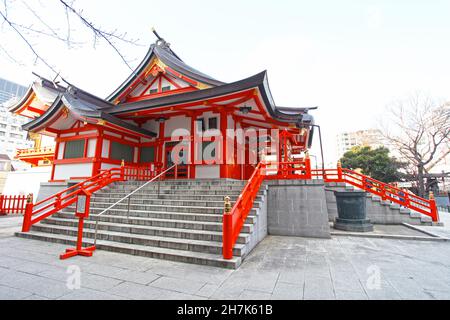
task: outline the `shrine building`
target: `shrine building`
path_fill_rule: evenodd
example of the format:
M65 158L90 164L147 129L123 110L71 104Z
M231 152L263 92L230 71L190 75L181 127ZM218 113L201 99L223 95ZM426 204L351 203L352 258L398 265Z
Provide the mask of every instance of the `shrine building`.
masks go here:
M127 167L150 168L155 171L170 167L175 161L174 157L178 157L177 177L190 179L215 178L248 179L259 161L263 158L267 148L253 147L252 140L269 142L272 156L286 159L295 155L303 156L311 144L313 119L306 108L289 108L276 105L270 91L266 71L232 83L226 83L215 79L189 66L171 49L170 45L155 32L158 39L149 49L143 60L127 79L105 99L96 96L64 80L64 85L38 76L21 100L10 108L11 112L32 119L22 127L31 133L54 137L56 144L54 151L50 183L85 179L96 175L103 170L119 166L124 162ZM170 178L174 173L168 172L166 177ZM250 133L257 132L256 137Z

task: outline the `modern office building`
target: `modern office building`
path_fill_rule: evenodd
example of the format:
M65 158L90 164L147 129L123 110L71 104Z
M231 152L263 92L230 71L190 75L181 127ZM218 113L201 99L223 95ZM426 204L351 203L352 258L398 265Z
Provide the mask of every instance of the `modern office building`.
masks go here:
M344 153L348 151L352 148L356 146L369 146L372 148L376 148L385 145L382 135L381 131L376 129L369 129L367 130L363 130L348 132L343 132L337 135L336 143L338 159L342 157Z
M0 154L7 154L12 159L15 157L17 149L26 149L34 146L34 142L28 139L28 132L21 129L22 125L28 122L28 119L8 112L8 105L12 101L22 97L26 93L27 88L7 80L0 78Z

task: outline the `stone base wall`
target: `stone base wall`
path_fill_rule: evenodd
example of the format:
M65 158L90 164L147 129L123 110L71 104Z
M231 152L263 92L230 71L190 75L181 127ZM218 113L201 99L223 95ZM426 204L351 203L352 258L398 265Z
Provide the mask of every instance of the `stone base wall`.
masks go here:
M268 234L273 235L294 236L298 236L320 238L330 238L330 231L326 198L324 187L324 182L321 180L311 180L307 181L301 180L275 180L265 182L268 186L267 210L268 224Z

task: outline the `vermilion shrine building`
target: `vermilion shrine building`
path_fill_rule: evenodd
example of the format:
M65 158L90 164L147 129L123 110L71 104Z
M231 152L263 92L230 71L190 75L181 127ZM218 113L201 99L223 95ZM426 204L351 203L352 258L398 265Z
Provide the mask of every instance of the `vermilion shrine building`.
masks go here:
M53 136L56 142L51 182L65 181L69 179L83 179L96 175L102 170L120 165L124 159L126 166L150 168L154 170L170 167L174 160L174 153L181 158L177 176L187 178L221 178L248 179L257 163L261 158L262 152L252 145L252 137L248 132L258 130L261 141L263 135L270 136L272 153L286 159L293 154L303 155L312 142L312 131L309 126L313 121L306 108L287 108L276 106L271 95L265 71L245 79L230 83L221 82L190 67L171 49L168 43L158 36L156 43L151 45L147 55L132 74L106 99L99 98L69 83L64 86L41 77L31 85L26 94L10 111L32 119L23 128L32 133ZM178 144L179 151L173 152Z

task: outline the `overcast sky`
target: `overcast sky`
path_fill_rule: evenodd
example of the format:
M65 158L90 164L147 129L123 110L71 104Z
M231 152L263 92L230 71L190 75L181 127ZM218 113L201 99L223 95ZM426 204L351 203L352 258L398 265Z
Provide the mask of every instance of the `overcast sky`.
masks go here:
M302 107L319 106L319 110L313 112L323 131L328 160L335 158L335 136L337 132L376 127L378 118L387 104L419 89L439 99L450 100L450 1L441 0L415 1L410 0L368 1L343 0L339 1L261 1L198 1L194 0L136 1L77 0L74 7L83 9L86 16L105 29L118 29L139 40L142 46L125 45L120 46L135 67L143 58L150 44L156 40L150 30L153 26L171 44L171 48L188 64L222 81L232 82L268 69L270 87L276 103L282 106ZM40 37L33 40L40 53L70 82L101 97L107 97L131 72L111 49L103 45L92 48L92 42L69 50L62 42ZM4 24L0 31L0 44L25 65L18 65L0 51L0 77L28 85L33 79L32 70L52 78L52 72L41 64L35 64L27 48ZM36 5L46 21L66 29L64 12L57 0L26 1L31 6ZM72 24L74 39L91 39L90 34L82 31L74 20ZM31 21L31 12L23 9L10 12L11 17Z

